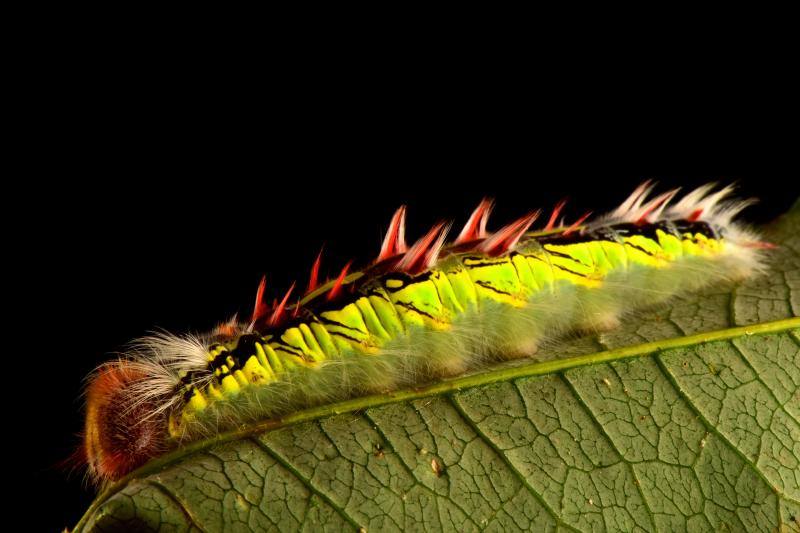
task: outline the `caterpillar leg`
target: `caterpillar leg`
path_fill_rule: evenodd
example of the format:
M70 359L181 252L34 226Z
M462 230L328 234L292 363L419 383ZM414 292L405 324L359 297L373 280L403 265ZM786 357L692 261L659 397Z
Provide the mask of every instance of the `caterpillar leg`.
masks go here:
M618 313L613 311L604 312L598 313L588 318L578 325L577 329L580 333L587 334L596 334L612 330L619 327L621 323L620 317Z
M500 355L504 360L511 360L531 357L537 353L539 349L539 340L535 338L527 338L514 343L505 348Z

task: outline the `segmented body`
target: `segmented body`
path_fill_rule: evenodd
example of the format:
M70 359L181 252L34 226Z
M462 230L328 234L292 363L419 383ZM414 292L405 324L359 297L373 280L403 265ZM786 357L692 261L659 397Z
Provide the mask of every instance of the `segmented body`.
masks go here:
M291 292L270 307L263 303L264 282L260 287L250 323L228 322L206 336L159 335L145 339L126 359L100 367L88 390L85 450L91 474L98 480L115 479L163 451L184 442L238 426L244 422L279 416L303 407L448 376L498 360L533 355L539 345L572 330L610 328L623 315L713 283L755 275L762 265L758 237L731 219L747 202L720 202L730 191L729 187L712 194L710 186L701 187L667 210L676 190L647 201L651 186L644 184L613 213L593 223L555 226L562 204L556 207L543 231L527 232L539 213L530 213L492 234L485 230L491 203L485 200L479 205L453 244L444 245L446 227L441 223L410 247L404 243L404 207L395 213L377 261L368 268L347 276L347 266L335 280L317 288L318 260L313 267L308 293L295 306L286 306Z
M314 368L331 359L379 355L384 346L405 337L415 328L446 331L464 315L480 312L481 306L498 304L515 308L523 308L566 289L570 286L598 289L610 275L632 269L664 268L687 257L711 257L719 253L724 245L716 230L706 223L678 221L644 225L620 224L589 232L524 237L512 252L496 257L471 251L458 252L464 246L445 249L438 265L416 276L390 270L390 264L380 264L345 284L344 296L332 302L326 301L324 288L302 302L300 315L283 326L263 334L252 333L210 345L207 371L214 377L203 385L195 385L190 374L180 385L185 402L180 416L186 421L216 401L236 398L245 387L264 386L279 380L282 373ZM509 350L514 355L514 346L499 346L496 351ZM548 329L547 318L543 317L538 329ZM592 323L591 311L587 311L584 322Z

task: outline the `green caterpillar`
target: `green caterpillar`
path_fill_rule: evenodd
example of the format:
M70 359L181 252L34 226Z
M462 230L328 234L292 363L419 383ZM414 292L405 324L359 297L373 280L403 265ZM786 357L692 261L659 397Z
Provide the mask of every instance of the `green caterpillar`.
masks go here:
M251 421L280 416L298 408L366 393L387 391L460 372L499 360L531 356L541 343L575 330L613 328L621 316L712 283L751 276L761 271L763 242L753 233L731 219L749 202L726 200L732 189L703 186L674 202L677 189L649 199L653 186L645 182L613 213L588 223L556 224L563 203L556 207L541 231L529 231L539 213L533 212L495 232L485 230L492 202L483 200L452 244L445 243L448 226L440 223L409 248L405 242L405 207L396 211L376 261L363 270L348 275L349 264L334 281L318 286L319 256L314 265L306 294L294 305L287 305L293 289L270 307L263 302L264 282L260 285L251 321L243 323L233 320L202 336L159 334L141 339L124 358L99 367L87 390L84 452L91 476L99 482L114 480L176 445Z

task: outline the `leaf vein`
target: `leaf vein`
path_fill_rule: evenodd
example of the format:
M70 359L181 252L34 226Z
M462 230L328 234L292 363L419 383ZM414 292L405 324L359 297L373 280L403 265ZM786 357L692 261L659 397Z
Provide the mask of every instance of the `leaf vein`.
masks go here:
M363 417L370 422L381 437L388 446L393 454L397 457L400 464L407 473L416 481L416 485L432 495L434 501L438 507L438 501L440 496L422 482L417 476L414 470L412 470L403 457L397 452L388 436L384 432L379 423L366 412L364 412ZM471 518L468 511L465 509L455 500L449 500L456 507L463 512L468 521L477 527L477 525Z
M710 422L694 403L691 398L678 383L675 377L665 366L660 356L656 355L653 358L661 370L679 395L686 401L688 406L703 424L709 432L714 434L723 442L753 470L775 494L779 498L800 505L800 501L795 500L789 497L771 483L760 469L736 446L712 424Z
M759 373L755 368L747 356L744 350L741 349L733 339L731 343L755 376L757 381L763 385L773 399L780 410L781 410L796 422L800 424L800 420L792 413L785 409L785 403L780 402L774 392L761 377Z
M451 395L444 395L464 421L494 452L503 461L506 466L518 479L521 483L536 499L544 509L548 511L558 526L566 528L572 531L578 532L579 530L566 523L544 499L530 484L524 475L522 475L504 453L479 427L465 412L457 400Z
M307 479L288 461L261 440L250 436L249 440L256 444L257 447L263 451L279 464L293 474L312 494L316 495L332 508L346 521L352 525L356 531L362 526L342 508L323 492L314 486L311 480Z
M589 417L598 428L601 434L603 434L620 457L622 463L628 466L634 481L637 491L641 497L651 523L655 529L655 516L645 495L641 488L640 482L634 468L632 463L625 460L622 450L620 450L605 428L599 421L594 413L581 396L576 388L566 375L562 373L560 377L573 394L578 402L587 413ZM621 376L617 373L620 380L622 382Z
M169 488L160 482L152 479L149 479L145 482L160 492L178 506L178 507L187 518L190 524L202 532L205 533L206 530L200 526L190 511L188 506L183 503Z

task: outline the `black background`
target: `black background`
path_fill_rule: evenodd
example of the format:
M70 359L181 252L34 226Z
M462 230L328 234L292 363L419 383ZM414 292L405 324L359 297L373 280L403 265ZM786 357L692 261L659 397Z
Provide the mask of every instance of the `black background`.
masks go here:
M408 204L408 238L413 239L442 218L461 224L483 195L498 201L490 226L494 229L534 207L548 208L568 196L567 219L572 221L588 209L603 212L621 201L644 179L656 178L660 190L680 185L687 189L709 181L738 182L741 194L762 199L744 217L759 224L788 209L800 192L795 138L764 122L771 117L782 122L783 108L767 103L749 115L723 93L698 90L679 101L672 97L623 103L572 87L556 101L556 92L538 96L502 84L486 94L454 85L445 90L423 84L387 91L384 85L341 86L339 81L320 79L275 90L269 83L189 84L171 85L163 75L143 79L120 70L77 89L52 91L37 87L30 118L18 135L24 167L17 175L21 192L5 199L23 209L8 227L13 261L23 271L17 279L26 292L17 316L25 333L8 338L17 370L8 369L25 390L19 403L28 462L22 461L35 501L48 503L38 516L49 531L74 525L94 495L81 476L59 465L78 445L82 420L80 395L83 377L127 342L154 329L203 331L236 312L249 314L260 276L267 275L269 297L280 295L294 279L304 285L310 265L324 244L322 273L332 277L351 258L361 265L373 258L394 208ZM55 77L63 89L75 80Z

